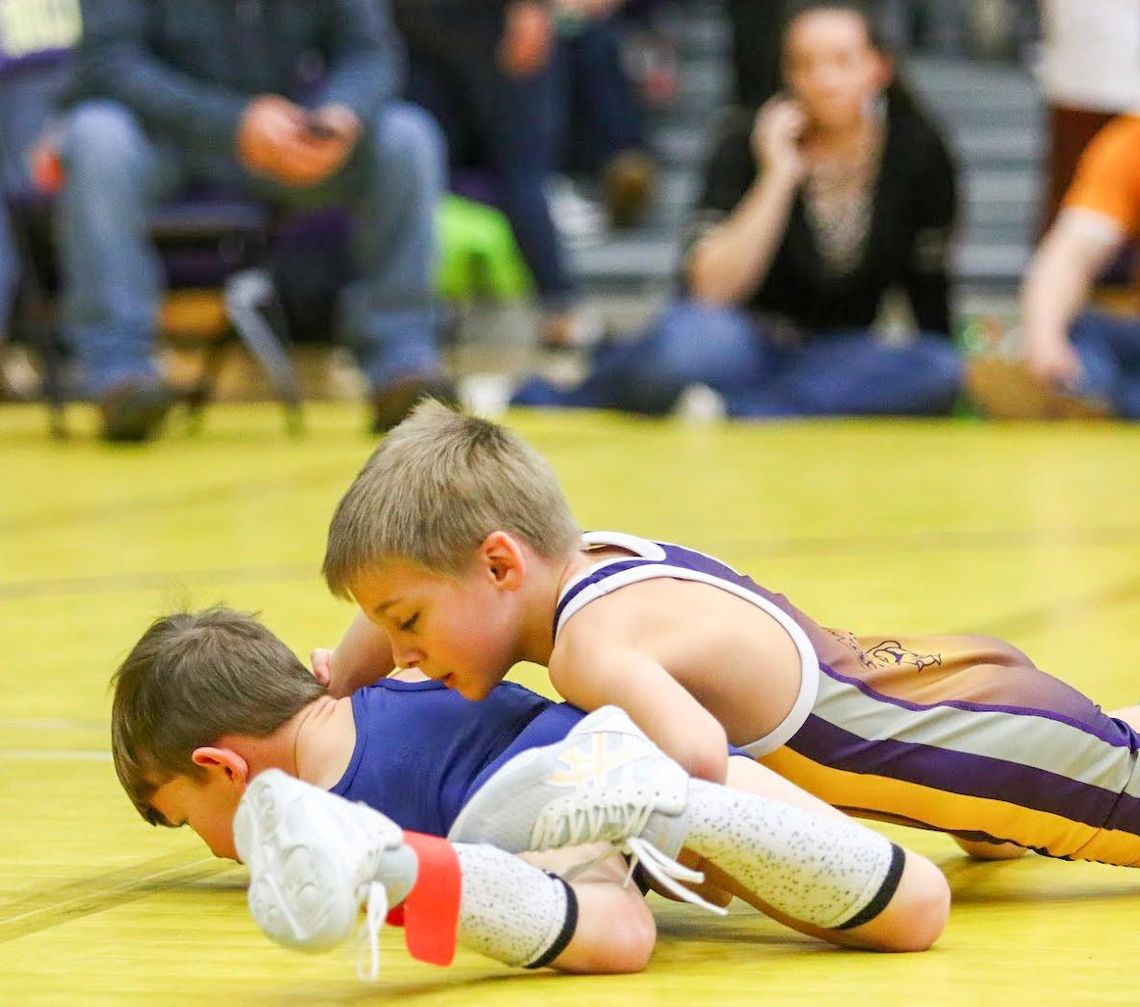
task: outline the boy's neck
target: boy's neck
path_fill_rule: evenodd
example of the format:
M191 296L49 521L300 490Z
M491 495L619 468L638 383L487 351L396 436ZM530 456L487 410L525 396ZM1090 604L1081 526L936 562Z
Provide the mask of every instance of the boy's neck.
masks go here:
M520 639L521 647L517 659L533 662L544 666L548 665L553 649L553 624L559 598L569 580L587 568L605 560L631 555L629 550L617 546L593 549L588 552L578 549L562 558L551 560L532 554L530 560L533 576L528 577L528 597Z
M356 731L350 698L336 699L324 695L310 703L270 736L260 739L247 739L250 765L255 772L270 768L277 768L324 789L329 789L341 779L351 760L356 741Z
M295 738L294 755L297 777L327 790L338 783L343 776L352 758L356 742L356 729L350 697L335 699L325 696L318 699L298 715L299 721Z

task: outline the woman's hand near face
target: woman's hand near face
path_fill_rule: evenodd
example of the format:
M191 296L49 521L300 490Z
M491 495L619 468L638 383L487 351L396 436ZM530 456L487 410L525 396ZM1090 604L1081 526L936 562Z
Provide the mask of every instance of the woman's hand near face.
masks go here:
M751 139L753 154L765 173L777 173L801 180L806 172L807 165L801 146L801 141L807 126L807 117L801 105L794 100L779 95L768 100L757 113Z

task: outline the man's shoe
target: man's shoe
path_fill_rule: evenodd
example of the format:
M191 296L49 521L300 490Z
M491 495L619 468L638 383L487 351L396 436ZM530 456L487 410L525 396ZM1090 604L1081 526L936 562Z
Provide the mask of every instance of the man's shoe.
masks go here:
M966 364L964 384L968 396L985 416L994 419L1102 419L1112 415L1109 404L1099 399L1066 394L1039 380L1023 362L992 355L970 358Z
M402 379L374 393L372 399L373 417L371 430L376 434L383 434L395 427L408 415L419 401L425 398L432 398L446 405L455 406L459 402L456 384L442 375L417 375Z
M643 223L655 199L658 182L658 168L653 158L643 151L628 148L610 160L604 171L604 180L606 203L614 228L628 228Z
M243 795L234 818L234 838L239 857L250 869L248 903L254 919L265 934L278 943L303 951L322 951L341 943L352 932L361 904L366 904L375 973L376 965L376 936L389 908L404 900L417 878L417 856L404 841L402 829L384 815L361 804L355 804L272 768L256 776Z
M103 423L102 435L105 440L118 443L141 443L153 439L160 431L174 398L168 386L160 380L144 380L126 382L117 386L104 396L99 403Z

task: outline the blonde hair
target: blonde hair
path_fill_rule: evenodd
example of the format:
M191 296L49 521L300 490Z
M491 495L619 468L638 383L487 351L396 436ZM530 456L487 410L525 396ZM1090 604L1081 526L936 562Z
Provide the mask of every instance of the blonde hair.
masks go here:
M176 775L201 778L205 771L192 761L193 751L231 733L263 738L271 734L325 692L287 646L253 617L220 606L194 613L181 611L158 619L144 633L112 678L114 693L111 722L113 762L121 784L140 814L152 824L164 824L149 802L155 789Z
M332 593L350 599L350 585L363 573L393 559L411 562L433 572L456 576L468 569L477 546L493 531L506 531L518 537L543 557L556 558L573 550L582 535L549 464L519 436L490 421L457 412L428 399L386 435L339 502L331 522L322 572Z

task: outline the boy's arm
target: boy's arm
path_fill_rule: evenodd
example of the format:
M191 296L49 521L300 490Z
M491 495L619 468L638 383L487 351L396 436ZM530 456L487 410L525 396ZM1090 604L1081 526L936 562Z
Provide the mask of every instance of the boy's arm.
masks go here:
M1021 293L1021 301L1025 349L1030 367L1041 380L1071 380L1080 374L1080 364L1068 336L1069 328L1087 299L1095 280L1124 240L1124 232L1110 218L1082 209L1068 209L1063 212L1041 243L1028 268Z
M327 687L330 694L337 698L348 696L358 689L388 676L395 668L390 642L385 632L370 621L362 611L358 611L341 640L332 651L320 647L312 652L311 659L314 674L321 683Z
M723 784L727 767L727 740L724 728L659 662L644 652L628 646L606 647L583 646L580 641L567 639L550 665L550 679L555 688L567 701L587 711L611 704L622 708L646 734L693 777Z

